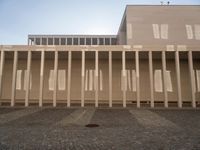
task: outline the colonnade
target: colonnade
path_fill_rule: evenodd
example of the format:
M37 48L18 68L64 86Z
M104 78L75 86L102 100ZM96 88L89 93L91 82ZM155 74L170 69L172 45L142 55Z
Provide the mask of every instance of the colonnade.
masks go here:
M182 109L182 98L180 66L180 60L179 55L180 51L175 51L175 56L174 60L175 60L177 92L177 97L178 99L177 106ZM138 108L141 107L140 92L140 71L139 54L143 52L143 51L136 50L131 52L133 52L135 57L134 59L135 63L136 77L136 105ZM108 106L111 107L113 106L113 84L112 79L113 75L112 68L113 63L112 60L112 55L113 51L108 51L108 76L109 80L108 85L109 87ZM14 54L12 78L11 97L10 106L15 106L16 84L16 76L18 61L18 51L14 51ZM195 81L193 77L193 60L192 51L187 51L188 61L188 65L190 77L191 90L192 102L192 107L195 108L196 106L195 90L194 87ZM45 57L45 51L40 51L41 55L40 67L40 71L39 96L39 107L43 106L44 71ZM149 72L150 90L150 107L154 107L154 92L153 69L153 61L152 55L153 51L147 51L148 53ZM85 107L85 91L84 89L85 85L85 59L86 59L85 55L86 51L81 51L81 102L80 106ZM168 95L167 91L166 70L166 51L159 51L163 54L161 56L162 62L162 66L164 101L164 107L167 108L168 106ZM27 78L25 95L24 99L24 103L25 107L29 106L29 97L30 89L28 88L30 83L30 75L32 59L32 51L28 51L27 60ZM71 78L72 78L71 74L72 66L72 55L73 51L68 51L68 63L67 90L66 88L67 94L67 104L66 102L67 107L71 107L71 97L70 93L71 87ZM99 51L97 50L93 52L95 52L95 76L94 80L95 84L95 102L94 106L99 108L99 102L98 98L99 92L98 86L99 74L98 75L99 67ZM58 55L59 51L55 50L54 53L54 79L53 102L53 107L57 107L57 85L58 63L59 60ZM2 83L4 72L5 55L6 51L2 50L0 60L0 92L2 92ZM122 53L122 79L124 84L121 86L125 86L126 75L126 52L128 51L123 50ZM127 92L124 87L122 93L123 94L122 105L123 107L127 107L126 92Z

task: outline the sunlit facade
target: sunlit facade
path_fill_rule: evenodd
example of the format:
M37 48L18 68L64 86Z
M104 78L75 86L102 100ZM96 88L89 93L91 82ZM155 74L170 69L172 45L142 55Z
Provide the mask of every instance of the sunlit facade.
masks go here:
M70 107L71 106L78 106L82 107L89 106L99 107L103 106L112 107L116 106L127 107L178 107L180 108L188 106L195 108L199 106L200 96L200 6L164 5L128 5L125 10L117 35L28 35L28 45L1 45L0 70L0 101L2 105L11 105L9 106L22 105L27 106L34 105L43 106L50 105L55 107L59 105Z

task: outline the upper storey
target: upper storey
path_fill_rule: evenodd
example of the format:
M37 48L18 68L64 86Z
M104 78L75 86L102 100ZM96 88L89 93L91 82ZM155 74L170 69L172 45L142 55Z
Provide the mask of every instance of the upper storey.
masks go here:
M116 35L29 35L28 38L28 45L116 45L117 39L116 40Z
M193 46L200 46L200 5L128 5L125 10L118 33L117 35L28 35L28 45L138 45L159 46L166 46L170 48L174 45Z
M119 44L128 45L134 45L132 44L141 45L176 45L180 44L185 45L200 45L200 6L198 5L190 6L192 5L132 5L128 5L126 8L120 27L118 33L118 40Z

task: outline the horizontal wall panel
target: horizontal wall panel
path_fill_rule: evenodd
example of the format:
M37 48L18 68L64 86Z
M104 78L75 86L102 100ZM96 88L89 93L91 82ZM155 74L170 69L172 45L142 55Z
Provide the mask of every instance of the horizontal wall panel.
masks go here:
M109 105L109 65L108 52L99 52L98 67L97 74L95 74L95 52L86 51L85 62L85 69L83 74L81 70L81 51L79 52L72 52L72 58L70 96L71 97L70 104L74 105L77 104L79 105L81 101L81 86L82 74L85 83L83 87L84 95L84 104L90 104L95 106L95 75L98 76L98 98L99 106L103 104ZM135 53L127 50L125 54L125 67L122 68L122 52L112 52L112 99L111 103L123 106L123 91L125 91L126 104L130 106L136 106L137 101L136 96L137 89L136 82L136 76ZM147 51L143 52L139 52L139 66L140 99L142 106L144 104L150 107L151 93L150 89L149 66L149 59ZM56 103L65 103L67 106L68 64L68 52L58 52L58 59L57 92ZM169 103L173 102L174 103L178 101L177 79L175 61L175 51L170 50L166 51L166 87ZM54 77L54 52L45 52L44 77L43 98L42 103L44 104L48 103L53 104ZM162 66L161 51L159 52L152 52L153 89L154 99L155 102L163 103L164 101L163 71ZM16 103L25 103L25 94L27 74L27 52L19 52L18 61L16 71L16 85L15 89ZM29 84L30 96L27 103L31 104L39 102L40 68L41 54L38 50L38 52L32 52L30 75L30 86ZM188 51L179 51L180 69L181 95L183 103L183 108L185 102L191 102L191 89L188 59ZM10 103L11 82L13 67L13 52L5 52L5 62L4 69L2 73L3 76L2 81L2 93L1 100ZM198 56L200 52L193 52L193 57L192 62L194 67L191 74L194 81L193 87L196 101L200 101L199 97L200 95L200 62ZM172 46L176 50L177 46Z

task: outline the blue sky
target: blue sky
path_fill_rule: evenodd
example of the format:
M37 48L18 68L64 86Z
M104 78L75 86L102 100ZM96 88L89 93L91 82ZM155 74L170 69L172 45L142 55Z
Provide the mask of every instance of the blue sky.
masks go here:
M118 30L121 19L127 4L158 4L159 6L161 0L0 0L0 44L27 44L27 35L30 34L116 34ZM172 4L189 4L200 5L200 0L173 0Z

